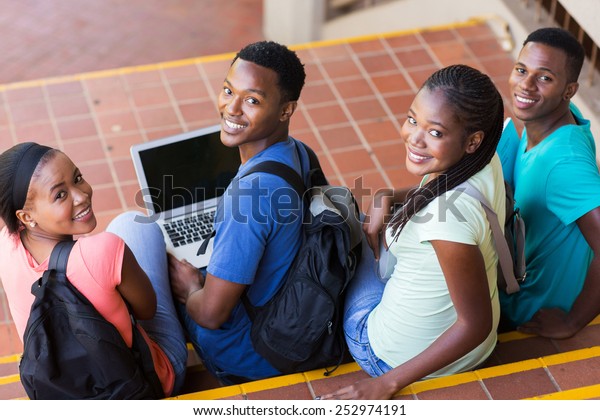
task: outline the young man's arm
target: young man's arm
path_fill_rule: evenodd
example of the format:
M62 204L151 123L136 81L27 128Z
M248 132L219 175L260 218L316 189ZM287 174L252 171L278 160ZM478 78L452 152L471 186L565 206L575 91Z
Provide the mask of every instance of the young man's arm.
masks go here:
M240 300L246 285L232 282L207 274L206 278L193 266L186 261L181 261L169 254L169 267L170 277L174 298L186 305L186 309L191 318L202 327L210 329L217 329L228 320L233 310Z
M548 308L540 309L530 320L517 328L521 332L535 334L545 337L558 339L571 337L583 328L600 313L600 206L577 219L577 224L593 252L594 256L588 271L583 288L573 305L571 311L567 313L557 308Z
M208 329L217 329L228 320L233 310L240 301L241 296L247 285L232 282L207 274L203 288L194 292L188 296L186 303L186 309L191 318L201 326Z

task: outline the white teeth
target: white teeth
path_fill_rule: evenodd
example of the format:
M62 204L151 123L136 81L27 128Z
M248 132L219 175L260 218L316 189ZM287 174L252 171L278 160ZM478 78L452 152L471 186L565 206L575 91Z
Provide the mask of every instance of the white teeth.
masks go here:
M229 127L233 129L241 129L245 127L244 125L236 124L230 121L225 119L225 124Z
M431 158L428 157L417 155L414 153L410 151L409 150L409 155L411 159L419 161L424 161Z
M85 211L81 213L74 217L74 219L78 219L82 218L88 214L90 212L91 208L89 206Z
M535 100L524 98L517 95L515 95L517 101L522 103L531 104L536 102Z

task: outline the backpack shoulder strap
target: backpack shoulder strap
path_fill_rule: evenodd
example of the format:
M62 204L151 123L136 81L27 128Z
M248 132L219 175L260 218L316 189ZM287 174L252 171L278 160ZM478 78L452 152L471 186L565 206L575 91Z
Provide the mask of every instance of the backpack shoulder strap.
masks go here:
M272 174L278 176L286 181L289 185L291 185L301 198L304 194L306 188L300 175L293 169L289 166L280 162L274 161L264 161L255 165L247 172L242 176L246 176L255 173L260 172Z
M263 161L250 168L242 177L258 172L269 173L278 176L286 181L297 193L302 199L306 190L304 182L299 174L289 166L280 162L274 161ZM201 255L205 254L209 244L210 239L215 236L215 230L213 229L211 233L204 239L198 250L196 255Z
M280 162L270 161L261 162L250 169L244 176L257 172L261 172L270 173L281 177L297 191L303 191L298 195L303 196L304 192L314 186L328 185L328 182L323 172L318 158L315 152L306 144L294 139L299 159L303 161L303 156L300 149L304 149L308 157L309 163L309 185L306 186L301 176L294 170L288 166Z
M287 165L276 161L264 161L255 165L241 176L244 177L253 173L261 172L276 175L283 179L297 192L299 196L304 198L305 192L313 185L329 185L323 173L316 153L307 145L299 141L295 140L299 158L302 159L302 157L299 149L302 148L306 151L309 159L309 175L310 185L305 185L304 181L300 175L293 169ZM198 255L205 253L208 243L208 239L214 236L214 229L210 236L204 242L198 252Z
M255 165L247 172L243 176L258 172L269 173L280 177L286 181L298 194L302 198L306 198L304 195L307 189L301 176L293 169L289 166L280 162L274 161L264 161ZM308 155L310 164L310 179L312 184L313 170L322 173L318 159L314 151L304 144L296 140L296 144L299 158L301 159L299 145L303 146ZM242 292L241 300L251 321L255 320L258 309L251 303L247 295L248 287Z
M303 180L297 172L287 165L276 161L264 161L257 164L244 174L245 177L250 174L259 172L272 174L278 176L286 181L297 192L298 196L302 199L306 190ZM251 321L255 319L257 313L257 309L250 301L247 295L248 288L246 288L241 296L241 300Z
M54 270L60 273L66 274L66 269L69 256L72 249L76 241L63 241L56 244L52 251L49 261L48 270Z
M309 177L311 185L318 186L328 185L328 182L323 172L318 158L316 154L310 147L305 144L301 142L297 141L297 145L301 145L305 150L309 157L310 169Z
M48 267L39 279L33 282L31 288L31 293L37 297L41 296L42 290L42 286L46 285L51 278L54 279L61 278L60 276L56 276L56 274L62 274L66 279L66 273L67 265L70 253L76 241L63 241L56 244L51 253L49 260Z
M463 192L480 201L483 207L490 225L496 246L499 261L506 285L506 290L508 294L521 290L515 277L511 254L504 235L502 232L497 215L492 208L488 201L477 188L467 181L462 184L455 189L464 189Z

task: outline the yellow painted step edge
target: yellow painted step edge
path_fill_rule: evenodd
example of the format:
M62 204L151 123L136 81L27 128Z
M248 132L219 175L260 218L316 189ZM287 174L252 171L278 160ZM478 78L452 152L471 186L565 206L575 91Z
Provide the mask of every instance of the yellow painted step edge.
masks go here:
M516 331L509 332L498 334L498 342L502 343L516 340L529 338L535 336L533 335L523 333ZM589 323L588 326L600 325L600 315L599 315Z
M475 372L466 372L443 377L430 379L416 382L405 388L395 395L408 395L415 394L436 389L445 388L464 384L466 383L475 382L479 379Z
M305 379L308 381L316 381L322 379L326 379L330 377L334 377L339 376L350 373L356 372L361 370L360 366L354 362L342 364L329 375L327 376L324 375L325 369L318 369L310 371L304 372Z
M569 363L592 358L596 357L600 357L600 346L595 346L593 347L575 350L563 353L561 353L545 356L542 358L547 366Z
M431 390L450 387L480 380L503 376L524 371L588 359L596 357L600 357L600 346L577 350L564 353L546 356L538 359L533 359L506 364L453 375L416 382L400 391L395 395L409 395ZM559 394L556 399L561 399ZM593 395L593 397L600 396L600 395Z
M545 367L541 359L530 359L527 360L480 369L474 371L480 380L509 375L515 373L536 369Z
M170 399L197 400L213 400L226 398L253 392L269 390L292 385L299 383L313 381L320 379L326 379L323 368L311 371L288 375L251 382L243 384L184 394ZM345 374L360 371L360 367L355 363L348 363L339 366L329 377L339 376Z
M597 357L600 357L600 345L590 348L571 351L565 353L547 356L541 358L522 361L466 372L445 377L437 378L416 382L400 391L395 395L409 395L431 390L449 387L491 378L498 377L520 372ZM262 391L292 385L306 381L307 382L323 379L323 370L315 370L301 374L295 374L242 384L233 391L228 387L188 394L178 397L180 399L215 399L228 397L243 393ZM331 376L337 376L361 370L357 363L348 363L339 367Z
M581 400L596 399L600 398L600 384L577 388L569 390L561 391L549 394L528 398L528 400Z
M175 397L167 398L169 400L214 400L227 398L242 394L243 392L239 385L235 385L231 386L223 387L203 391L184 394Z
M484 379L501 376L533 369L583 360L600 356L600 345L590 348L577 350L503 365L486 368L445 377L426 380L414 383L410 386L400 391L397 395L408 395L425 391L453 386ZM324 369L320 369L311 371L251 382L237 386L226 387L186 394L171 399L214 399L225 398L241 394L273 389L327 378L323 376ZM569 399L578 392L582 392L593 397L597 397L595 387L585 387L578 390L569 390L537 397L541 399ZM338 367L330 376L333 377L359 371L360 367L355 363L348 363ZM0 385L19 382L19 374L0 377ZM9 363L19 361L20 355L0 357L0 363Z
M0 377L0 385L5 385L13 383L20 382L20 375L18 374L14 374L12 375L11 375Z
M21 355L22 354L14 354L16 355L12 355L4 356L0 357L0 364L18 363L20 361Z

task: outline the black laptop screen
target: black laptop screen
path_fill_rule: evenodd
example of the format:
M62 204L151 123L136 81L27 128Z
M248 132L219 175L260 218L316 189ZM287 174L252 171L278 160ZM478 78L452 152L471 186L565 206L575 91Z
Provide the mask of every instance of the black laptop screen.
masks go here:
M171 210L175 208L200 202L220 196L237 172L240 165L240 155L237 147L229 148L222 144L219 131L141 151L140 159L150 191L145 196L151 196L152 203L155 213Z

